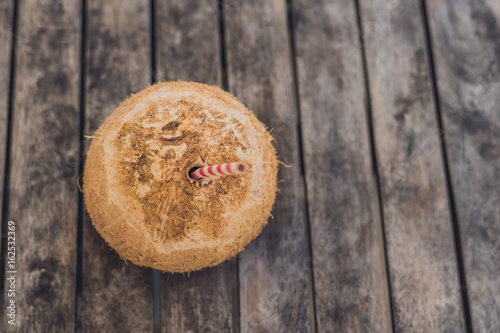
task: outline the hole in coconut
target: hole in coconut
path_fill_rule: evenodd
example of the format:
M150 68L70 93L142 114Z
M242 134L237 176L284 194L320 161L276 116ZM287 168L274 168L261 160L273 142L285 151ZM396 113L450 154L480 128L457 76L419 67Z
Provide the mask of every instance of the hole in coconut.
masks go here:
M188 171L188 178L193 180L197 180L198 181L203 179L201 178L196 178L192 177L191 173L192 174L195 171L203 167L204 166L195 166L191 168Z
M238 171L242 173L246 171L248 166L244 163L240 163L238 166Z

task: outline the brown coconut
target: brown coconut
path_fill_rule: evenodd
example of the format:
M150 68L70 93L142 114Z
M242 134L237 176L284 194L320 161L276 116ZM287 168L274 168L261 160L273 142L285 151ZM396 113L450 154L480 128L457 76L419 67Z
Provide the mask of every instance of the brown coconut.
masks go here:
M268 221L275 197L277 176L277 160L271 137L262 123L241 103L232 95L216 87L190 82L167 82L154 85L126 99L96 131L87 156L84 177L84 193L88 211L95 227L104 239L124 258L136 264L172 272L187 272L218 264L234 256L259 234ZM223 163L243 160L248 166L248 172L237 176L225 176L199 181L189 178L188 171L193 167Z

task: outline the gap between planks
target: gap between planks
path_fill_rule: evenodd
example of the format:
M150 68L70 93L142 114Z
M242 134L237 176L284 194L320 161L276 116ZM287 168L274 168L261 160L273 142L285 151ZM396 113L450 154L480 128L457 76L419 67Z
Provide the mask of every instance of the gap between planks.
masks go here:
M6 140L4 165L3 184L3 197L1 198L2 202L1 228L2 240L7 240L3 236L7 234L7 226L9 211L10 177L11 144L12 140L13 109L14 99L15 75L17 37L17 33L19 17L18 12L18 1L12 0L13 4L11 26L11 40L10 61L9 84L7 100L7 113ZM4 304L5 294L5 279L6 253L7 247L5 241L1 241L0 264L0 300L2 305ZM0 311L2 318L0 321L0 325L3 325L5 319L4 312L4 306Z
M369 136L369 143L373 173L373 177L376 189L376 196L378 207L383 247L386 280L389 299L389 303L391 322L391 328L392 332L395 332L395 324L393 302L389 263L387 245L386 232L380 178L376 149L374 131L370 89L366 55L365 42L363 36L363 27L361 10L359 0L354 0L355 7L360 47L362 61L363 77L365 86L366 98L365 107L367 123L367 127Z
M429 23L427 7L425 0L420 0L421 13L424 30L426 48L428 59L429 70L434 106L439 134L441 138L440 142L441 154L443 162L443 166L450 210L455 249L462 302L464 313L464 318L467 332L472 333L472 321L466 278L461 237L457 214L456 205L448 160L448 154L446 146L446 139L444 133L443 120L439 100L439 94L436 76L435 65L431 40L431 29Z
M86 21L87 17L86 14L87 4L86 0L82 0L81 7L81 28L80 61L80 89L79 114L80 118L79 133L79 161L78 172L79 176L78 181L80 182L83 178L83 174L84 158L85 154L84 150L85 146L84 140L85 116L86 78L85 74L86 72ZM82 312L83 302L82 298L83 280L83 226L85 206L84 205L84 200L82 191L78 191L78 209L77 232L77 256L75 309L75 332L82 332Z
M308 284L309 300L310 314L311 332L317 332L316 300L315 295L314 272L310 221L309 210L309 204L307 192L307 181L306 177L304 156L303 149L303 134L301 122L302 118L299 89L299 83L297 71L296 51L295 42L293 7L293 0L286 0L287 22L288 35L292 70L292 76L295 101L297 109L297 143L300 165L302 196L304 220L304 234L306 245L305 249L308 260Z

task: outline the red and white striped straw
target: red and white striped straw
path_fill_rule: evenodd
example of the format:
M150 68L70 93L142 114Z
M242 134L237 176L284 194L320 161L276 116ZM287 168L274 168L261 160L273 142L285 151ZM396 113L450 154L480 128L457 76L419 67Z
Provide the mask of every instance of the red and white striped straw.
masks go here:
M189 174L193 178L198 180L203 178L215 176L228 175L236 175L244 173L248 168L247 164L240 162L232 162L228 163L210 166L205 167L197 169Z

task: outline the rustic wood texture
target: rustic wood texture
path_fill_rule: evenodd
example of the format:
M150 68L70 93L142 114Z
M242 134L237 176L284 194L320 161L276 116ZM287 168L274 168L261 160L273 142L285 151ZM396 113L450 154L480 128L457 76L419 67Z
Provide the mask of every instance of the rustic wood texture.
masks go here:
M14 104L9 219L16 222L16 292L17 316L16 327L5 323L3 332L40 332L73 331L75 322L76 256L78 189L76 183L78 172L79 130L79 73L81 10L81 2L69 0L49 3L32 0L19 1L19 36L23 37L18 41L15 74L15 99Z
M176 0L167 2L163 1L157 1L156 13L157 79L161 81L172 80L182 80L202 82L213 85L221 85L219 27L217 1ZM175 274L167 273L163 274L162 317L162 332L229 332L232 326L231 309L230 276L230 267L229 262L225 262L218 266L189 274Z
M297 127L298 121L295 101L290 46L287 28L286 1L266 1L262 0L249 2L235 0L225 3L224 12L229 88L249 109L254 111L262 122L274 130L272 134L276 140L275 146L279 159L294 166L288 169L281 167L278 178L284 182L279 184L280 191L277 195L275 205L269 223L262 232L239 256L240 310L240 322L241 332L307 332L311 331L309 296L304 217Z
M395 327L396 332L459 332L465 329L451 218L441 151L440 134L434 106L424 31L419 2L404 2L390 4L383 0L367 1L361 0L361 11L371 97L374 133L379 170L388 254Z
M239 291L229 262L188 275L162 274L162 330L166 332L331 332L413 332L466 331L469 317L461 293L467 287L473 332L499 332L500 324L500 111L500 7L497 0L367 1L287 0L223 0L224 43L221 39L219 1L69 0L19 0L17 34L12 35L14 0L0 0L0 197L3 197L5 164L10 162L9 220L16 221L16 327L8 324L5 316L0 322L2 332L73 332L80 312L83 332L143 332L154 331L152 270L124 262L95 231L86 212L83 221L83 270L81 302L77 299L77 231L79 192L76 182L80 166L80 86L84 79L84 134L91 135L126 96L147 87L154 76L159 80L190 80L225 86L226 70L230 90L272 130L280 160L294 167L279 169L280 189L272 215L263 233L238 256ZM86 3L85 74L81 79L82 3ZM12 102L11 161L5 161L9 103ZM16 40L15 67L11 68L12 37ZM14 73L13 100L9 102L10 71ZM222 68L221 44L227 54L227 68ZM467 286L459 285L462 260ZM430 28L431 49L427 44L426 28ZM152 32L151 10L155 10L155 28ZM292 8L289 31L286 7ZM376 176L380 178L380 213ZM308 236L311 241L312 258L308 258ZM359 17L365 46L360 44ZM384 227L388 262L384 260ZM379 164L371 166L373 155Z
M500 233L500 115L498 108L500 102L500 6L497 0L481 1L462 1L452 2L441 0L427 2L437 79L438 99L442 115L451 176L452 187L456 203L457 215L461 233L467 285L471 308L473 329L477 332L496 332L500 331Z
M391 330L391 318L386 276L383 243L376 187L371 165L369 138L367 128L366 105L362 58L354 2L332 1L293 1L297 69L303 133L303 147L310 217L317 320L318 332L387 332Z
M177 80L196 81L213 85L221 85L220 47L218 1L212 0L200 2L193 0L173 0L169 1L157 1L156 6L157 81Z
M13 1L5 1L0 2L0 44L2 47L0 50L0 217L3 213L4 179L7 136L9 97L11 62L11 52L13 33Z
M88 0L87 5L86 76L85 135L92 135L102 123L127 96L149 86L151 78L150 8L148 2L141 0L116 0L110 1ZM92 225L89 215L85 211L83 231L83 276L82 299L82 332L124 332L132 330L139 332L153 331L153 305L152 270L125 262L114 250L109 247ZM86 149L90 144L90 139L86 139Z

